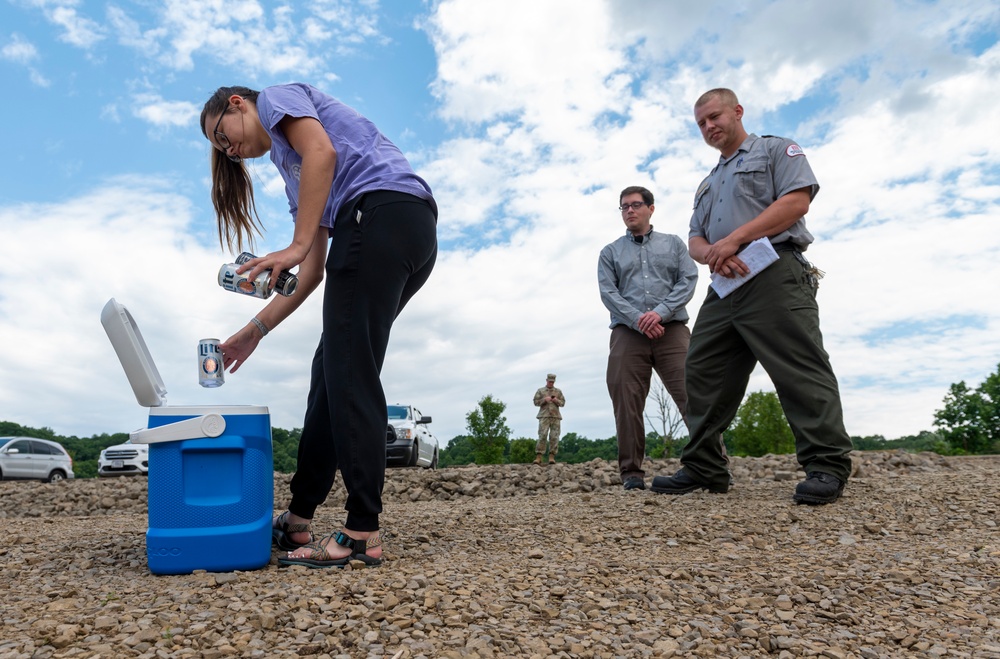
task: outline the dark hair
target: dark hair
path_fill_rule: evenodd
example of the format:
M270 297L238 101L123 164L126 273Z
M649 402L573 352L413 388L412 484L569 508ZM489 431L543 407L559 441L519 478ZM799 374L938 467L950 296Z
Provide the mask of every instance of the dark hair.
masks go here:
M640 186L629 186L622 191L619 198L619 204L625 196L638 193L642 196L643 200L648 206L652 206L654 203L654 195L647 189Z
M253 248L253 233L262 234L258 215L256 211L251 177L244 163L231 161L222 151L213 147L211 151L211 173L212 177L211 198L216 213L220 243L223 247L227 246L232 250L234 245L242 251L244 238L249 248ZM206 122L208 116L219 115L229 110L229 98L235 94L256 105L259 92L242 86L231 86L218 88L205 104L201 113L200 122L203 135L210 139Z

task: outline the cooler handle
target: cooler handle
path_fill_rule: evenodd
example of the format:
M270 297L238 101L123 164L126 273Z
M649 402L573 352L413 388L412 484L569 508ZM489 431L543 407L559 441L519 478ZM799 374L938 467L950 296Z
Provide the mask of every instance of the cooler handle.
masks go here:
M219 437L225 430L226 422L222 415L214 413L179 421L153 428L140 429L130 433L130 442L136 444L149 444L165 442Z

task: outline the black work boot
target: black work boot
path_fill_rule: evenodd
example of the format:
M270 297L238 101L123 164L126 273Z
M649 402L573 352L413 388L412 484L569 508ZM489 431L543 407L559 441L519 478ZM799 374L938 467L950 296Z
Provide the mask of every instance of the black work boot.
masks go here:
M803 503L813 505L830 503L838 499L843 492L846 483L828 473L815 471L808 473L807 478L797 485L793 499L797 503Z
M626 490L645 490L645 485L644 481L641 477L635 476L624 479L623 484L623 489Z
M708 490L715 493L727 493L731 484L731 478L725 486L710 485L696 480L682 468L670 476L655 476L652 482L651 489L654 493L671 494L683 494L699 490Z

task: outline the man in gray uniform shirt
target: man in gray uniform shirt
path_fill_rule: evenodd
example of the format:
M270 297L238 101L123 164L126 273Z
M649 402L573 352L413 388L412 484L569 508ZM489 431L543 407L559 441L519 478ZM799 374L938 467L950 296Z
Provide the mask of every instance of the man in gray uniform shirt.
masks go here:
M680 412L684 414L687 402L684 386L684 362L690 338L686 305L693 295L698 276L696 265L688 254L682 239L675 235L655 232L650 222L655 207L652 193L644 187L632 186L621 191L619 209L627 230L626 234L603 248L599 256L598 281L602 301L610 313L612 329L607 371L607 385L614 409L617 435L619 467L624 490L645 489L643 462L645 451L645 425L643 413L654 367Z
M797 485L793 498L798 503L827 504L839 498L851 473L851 442L844 426L839 387L822 342L816 299L817 273L801 254L813 240L803 219L819 186L800 146L784 138L747 134L742 124L743 109L730 89L714 89L700 96L694 107L696 121L707 144L721 151L720 162L696 190L688 247L693 259L728 278L749 273L739 254L741 248L756 238L768 237L780 258L722 300L711 288L696 319L686 364L690 440L681 457L682 468L669 477L655 476L651 489L657 493L679 494L700 489L727 493L730 484L726 462L714 438L728 427L740 406L752 370L759 361L771 378L796 440L796 456L808 477Z

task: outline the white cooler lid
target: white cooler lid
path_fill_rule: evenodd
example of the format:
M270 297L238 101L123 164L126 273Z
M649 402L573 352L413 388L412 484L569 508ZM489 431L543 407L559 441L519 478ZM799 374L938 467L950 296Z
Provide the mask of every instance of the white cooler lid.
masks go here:
M112 297L102 309L101 321L125 372L138 402L141 406L152 408L164 405L167 392L163 382L136 323L127 309Z

